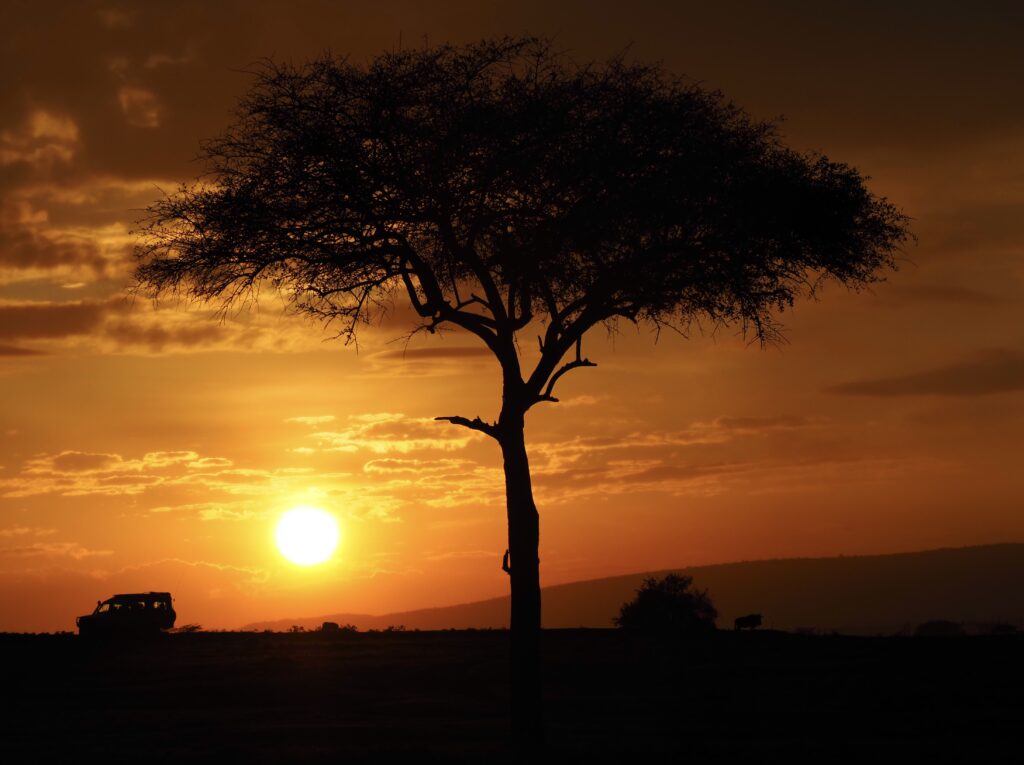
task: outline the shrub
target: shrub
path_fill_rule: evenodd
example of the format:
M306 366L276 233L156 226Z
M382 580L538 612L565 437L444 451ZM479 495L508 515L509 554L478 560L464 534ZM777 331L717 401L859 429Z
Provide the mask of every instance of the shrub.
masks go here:
M653 577L646 578L634 599L621 607L619 616L612 621L621 628L688 635L705 634L714 630L717 613L706 591L691 590L692 577L669 574L660 580Z
M1014 624L1008 623L998 623L994 624L988 625L988 634L995 636L1004 635L1015 635L1019 632L1017 628Z

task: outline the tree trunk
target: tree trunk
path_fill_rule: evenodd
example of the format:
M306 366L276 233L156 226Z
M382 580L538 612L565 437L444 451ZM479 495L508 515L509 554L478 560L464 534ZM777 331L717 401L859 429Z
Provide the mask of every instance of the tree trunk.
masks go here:
M533 498L529 465L525 445L523 415L502 418L500 441L503 457L507 504L511 590L511 715L514 744L521 749L537 749L544 739L540 642L541 634L541 600L539 570L539 517Z

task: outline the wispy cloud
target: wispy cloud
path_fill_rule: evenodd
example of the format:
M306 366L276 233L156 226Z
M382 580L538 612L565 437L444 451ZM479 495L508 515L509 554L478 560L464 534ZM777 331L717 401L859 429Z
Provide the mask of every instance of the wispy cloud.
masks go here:
M890 296L910 303L931 303L950 304L966 306L989 306L1008 302L1010 298L994 293L961 285L947 284L923 284L921 285L891 285L886 290L886 296L879 298L885 300Z
M147 512L153 514L168 514L191 515L203 521L243 521L265 517L269 510L254 498L248 497L229 501L214 501L155 506L150 508Z
M406 459L387 458L368 461L363 466L364 472L392 475L404 474L409 475L422 475L430 473L449 472L462 469L473 464L467 460L453 459L424 460L420 459Z
M140 494L155 486L200 485L230 492L244 491L246 485L265 480L272 475L271 471L250 471L231 468L231 460L220 457L202 457L196 452L188 450L150 452L136 458L126 458L114 453L96 453L66 450L58 453L37 455L25 461L19 473L13 477L0 480L1 496L20 497L51 493L66 496L105 495L129 495Z
M46 536L54 534L58 531L52 528L21 526L16 526L7 528L0 528L0 538L22 537L31 536Z
M293 423L314 426L324 424L335 421L335 416L331 415L317 415L315 416L299 416L288 418L283 421L286 423Z
M462 428L454 428L428 418L416 418L394 413L376 413L348 417L347 428L336 431L322 431L312 434L316 450L331 452L354 452L364 450L379 454L394 453L406 453L425 450L452 451L462 449L482 436Z
M36 542L24 546L0 548L0 556L31 557L35 556L56 557L67 557L76 561L99 556L108 556L113 554L113 550L99 549L90 549L76 542Z
M383 351L373 355L376 358L385 360L413 362L445 360L460 360L491 357L491 351L483 347L433 347L429 348Z

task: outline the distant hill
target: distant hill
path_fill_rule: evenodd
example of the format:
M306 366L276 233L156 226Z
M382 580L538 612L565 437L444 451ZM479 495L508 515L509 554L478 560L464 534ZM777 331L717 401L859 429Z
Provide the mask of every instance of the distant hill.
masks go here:
M886 555L762 560L675 569L679 573L693 577L696 588L707 589L719 612L718 627L729 628L737 615L754 612L763 613L765 626L786 631L803 628L852 634L894 634L926 621L939 619L976 624L1009 623L1024 627L1024 544L999 544ZM287 630L292 624L314 629L326 620L353 624L363 630L403 624L407 629L500 628L508 627L509 597L504 597L465 604L378 615L342 613L248 624L243 629ZM609 627L621 604L631 598L646 576L661 576L669 571L655 571L551 586L543 589L543 621L545 628Z

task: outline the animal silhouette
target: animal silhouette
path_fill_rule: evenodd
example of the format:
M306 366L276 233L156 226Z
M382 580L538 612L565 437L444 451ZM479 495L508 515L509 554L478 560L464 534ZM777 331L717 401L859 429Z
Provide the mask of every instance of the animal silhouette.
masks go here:
M747 629L754 630L762 625L762 615L758 613L759 614L750 614L738 617L734 621L734 626L736 631Z

